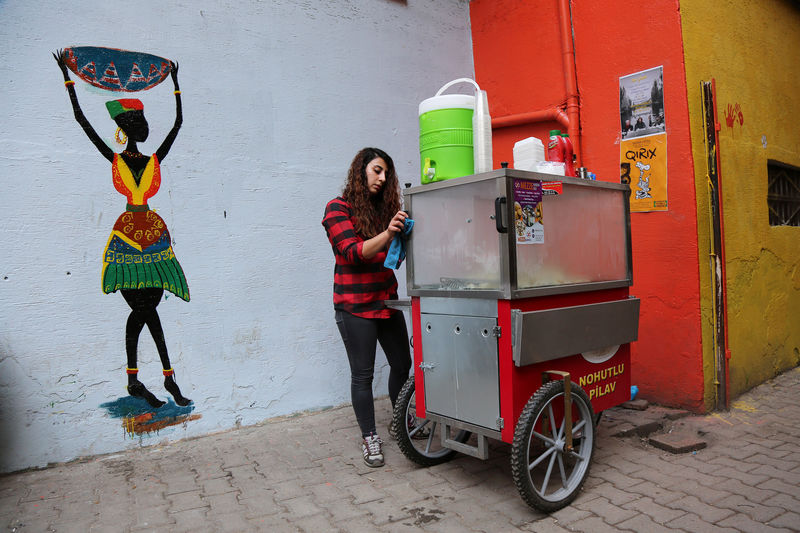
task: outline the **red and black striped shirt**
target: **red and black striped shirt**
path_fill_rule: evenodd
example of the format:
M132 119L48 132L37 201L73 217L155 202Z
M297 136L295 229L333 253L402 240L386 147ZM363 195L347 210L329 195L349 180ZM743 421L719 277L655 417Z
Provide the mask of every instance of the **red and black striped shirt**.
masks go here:
M395 311L385 306L384 300L397 298L397 282L394 271L383 266L386 255L386 249L370 259L365 259L362 254L364 239L356 232L353 221L353 209L342 197L337 197L327 204L322 222L332 246L335 259L333 300L335 309L345 311L364 318L388 318Z

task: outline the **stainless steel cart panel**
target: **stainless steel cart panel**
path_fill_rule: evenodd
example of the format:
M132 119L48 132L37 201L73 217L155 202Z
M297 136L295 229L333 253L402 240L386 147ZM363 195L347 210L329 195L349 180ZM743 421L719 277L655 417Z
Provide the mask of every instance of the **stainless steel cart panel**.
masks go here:
M624 300L605 302L537 311L523 312L512 309L513 360L518 367L551 360L579 353L635 341L638 337L638 321L640 300L632 297Z
M426 408L429 412L456 419L479 426L496 429L500 415L499 390L498 347L496 332L496 318L490 317L421 313L423 364Z

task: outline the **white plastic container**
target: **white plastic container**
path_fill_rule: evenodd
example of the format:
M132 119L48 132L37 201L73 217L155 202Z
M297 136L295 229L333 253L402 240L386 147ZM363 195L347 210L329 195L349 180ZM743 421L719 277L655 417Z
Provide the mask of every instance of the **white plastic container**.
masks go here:
M514 167L516 169L532 171L536 171L538 163L545 160L545 155L544 146L541 140L535 137L530 137L516 142L513 149Z
M565 176L565 163L561 162L544 161L537 162L536 172Z

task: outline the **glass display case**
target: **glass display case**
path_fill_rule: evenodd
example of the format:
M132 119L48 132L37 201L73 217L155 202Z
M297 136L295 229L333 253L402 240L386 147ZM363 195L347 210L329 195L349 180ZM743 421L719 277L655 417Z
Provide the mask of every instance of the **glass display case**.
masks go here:
M412 188L404 189L405 206L416 223L407 245L407 291L410 296L428 296L511 299L630 286L632 281L628 186L511 169L500 169L485 173Z

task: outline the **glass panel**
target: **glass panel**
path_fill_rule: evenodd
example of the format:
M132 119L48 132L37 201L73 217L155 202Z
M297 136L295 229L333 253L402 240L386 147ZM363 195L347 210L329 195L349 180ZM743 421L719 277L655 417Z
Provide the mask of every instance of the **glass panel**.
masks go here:
M494 221L494 202L498 195L498 180L491 179L414 194L412 201L412 217L415 221L411 243L413 254L413 271L408 285L414 289L445 290L499 290L501 286L500 237Z
M544 196L542 201L543 243L517 244L517 288L521 289L557 285L594 282L623 280L627 278L627 230L625 216L624 195L622 191L586 186L564 184L563 193L557 196Z

